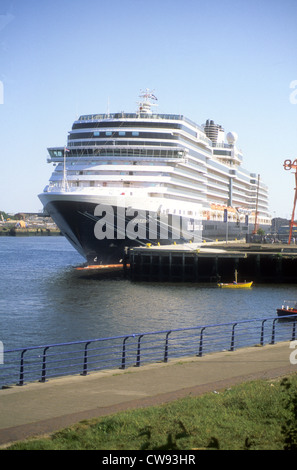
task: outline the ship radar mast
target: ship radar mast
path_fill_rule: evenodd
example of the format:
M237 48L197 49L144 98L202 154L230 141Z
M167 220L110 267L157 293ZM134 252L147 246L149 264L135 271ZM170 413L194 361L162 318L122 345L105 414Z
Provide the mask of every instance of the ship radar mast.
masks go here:
M295 217L295 211L297 199L297 160L296 158L293 162L290 160L285 160L283 165L285 170L295 170L295 191L293 209L290 223L290 227L288 243L290 245L292 237L293 227L297 225L297 224L294 219Z
M143 90L139 96L141 100L137 103L138 105L138 113L148 114L152 114L151 106L157 106L157 104L156 103L152 103L151 100L157 101L157 99L153 92L148 89L144 90L144 92Z

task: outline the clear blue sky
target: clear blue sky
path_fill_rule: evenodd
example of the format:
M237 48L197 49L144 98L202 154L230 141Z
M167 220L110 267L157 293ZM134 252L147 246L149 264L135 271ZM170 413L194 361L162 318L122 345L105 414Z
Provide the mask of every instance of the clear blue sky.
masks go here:
M75 118L81 114L107 112L109 102L109 112L135 112L140 89L152 88L159 102L158 112L181 113L201 125L208 118L239 135L238 145L244 152L244 168L259 174L269 188L271 215L291 217L294 192L294 174L283 169L283 160L297 158L297 105L289 99L294 90L289 86L297 77L297 0L106 0L0 0L0 79L3 85L4 102L0 104L0 143L1 165L0 188L0 209L8 212L27 211L38 211L42 208L37 195L47 184L52 168L46 163L47 147L66 144L67 135Z

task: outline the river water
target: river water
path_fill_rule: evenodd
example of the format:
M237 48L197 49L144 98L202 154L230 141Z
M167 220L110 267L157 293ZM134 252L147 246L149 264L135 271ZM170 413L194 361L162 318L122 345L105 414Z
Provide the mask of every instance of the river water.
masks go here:
M275 315L277 307L285 300L297 300L297 290L295 285L256 285L250 290L222 290L213 285L183 284L133 283L127 279L93 279L79 277L75 268L85 261L72 247L64 237L52 237L0 237L1 296L0 301L0 338L6 349L17 348L122 335L229 322Z

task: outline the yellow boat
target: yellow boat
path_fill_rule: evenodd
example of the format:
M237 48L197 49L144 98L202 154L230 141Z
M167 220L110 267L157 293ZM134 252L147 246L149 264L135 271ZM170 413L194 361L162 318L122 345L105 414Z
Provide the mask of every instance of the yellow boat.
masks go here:
M246 281L242 282L237 282L237 275L238 273L236 269L235 272L235 281L232 283L217 283L218 287L223 288L235 289L250 288L252 287L253 281L247 282Z

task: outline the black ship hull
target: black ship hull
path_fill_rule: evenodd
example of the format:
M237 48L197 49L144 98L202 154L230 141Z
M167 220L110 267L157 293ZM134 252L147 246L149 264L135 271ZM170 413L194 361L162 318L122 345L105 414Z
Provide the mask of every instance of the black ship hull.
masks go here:
M45 205L46 212L50 215L66 238L85 259L89 265L116 265L122 263L130 248L138 246L145 246L149 244L159 245L180 244L191 242L201 242L201 224L189 218L176 217L171 215L165 216L147 211L133 211L133 215L127 215L124 208L110 206L109 214L112 214L112 219L107 221L106 212L96 216L98 204L91 202L52 200Z
M226 224L222 221L203 221L181 216L167 215L161 215L157 213L129 208L129 215L126 208L113 205L101 205L97 202L89 202L85 199L69 199L51 197L48 201L41 197L45 209L55 222L63 234L74 247L85 259L88 265L116 265L122 263L130 248L149 244L158 245L184 244L189 242L200 243L204 241L224 241L234 239L244 239L251 228L247 224L231 223ZM98 214L99 206L104 206L111 217L108 221L104 212ZM134 221L136 233L130 231Z

